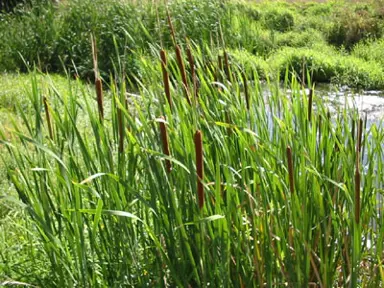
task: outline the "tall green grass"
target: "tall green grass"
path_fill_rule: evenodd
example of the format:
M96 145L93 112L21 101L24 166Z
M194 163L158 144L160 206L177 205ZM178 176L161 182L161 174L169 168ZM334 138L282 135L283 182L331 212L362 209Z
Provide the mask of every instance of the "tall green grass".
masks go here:
M68 92L59 94L53 85L40 86L35 72L31 79L32 87L29 99L32 109L31 113L18 109L23 121L15 121L12 128L1 129L1 144L14 160L14 165L6 165L8 174L37 232L49 272L45 285L65 287L81 286L190 287L274 287L286 284L293 287L316 285L323 287L379 287L384 279L382 270L384 230L382 213L383 165L382 144L384 133L381 123L366 127L356 110L340 107L331 113L323 98L313 92L308 98L295 78L284 77L285 87L293 92L289 97L276 80L269 82L270 97L263 96L256 70L250 66L246 72L229 60L226 52L218 57L224 62L217 63L216 56L203 54L198 46L192 49L193 61L186 62L187 56L180 57L186 70L182 71L173 54L156 52L157 61L151 62L142 58L143 76L135 93L121 74L102 86L109 88L110 94L104 92L103 119L96 98L96 91L87 89L78 82L68 82ZM244 75L253 75L253 83ZM169 83L169 89L164 90L164 83ZM195 71L195 81L190 71ZM182 49L181 55L189 54Z

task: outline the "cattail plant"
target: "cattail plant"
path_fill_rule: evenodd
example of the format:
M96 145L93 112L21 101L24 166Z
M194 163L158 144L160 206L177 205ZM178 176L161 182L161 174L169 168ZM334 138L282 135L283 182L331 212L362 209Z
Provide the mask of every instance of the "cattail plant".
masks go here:
M49 134L50 137L53 141L53 132L51 120L48 104L47 99L46 97L43 97L44 106L46 114L46 118Z
M289 182L291 194L294 194L294 174L293 165L292 154L292 150L290 146L287 146L286 151L288 164Z
M161 138L163 149L163 153L168 156L170 156L170 151L168 137L167 131L165 123L165 119L163 116L159 118L161 119L160 123L159 121ZM166 169L168 173L170 173L172 169L171 163L167 158L166 163Z
M176 56L178 65L181 75L184 89L185 93L185 97L186 97L189 104L191 104L188 93L189 89L184 62L182 58L182 54L181 49L179 45L176 45Z
M196 158L196 166L198 179L197 183L198 205L200 209L202 209L204 205L204 187L202 182L203 180L204 175L203 156L202 135L201 131L199 130L195 133L194 137L194 141Z
M160 52L161 59L161 63L163 79L165 94L169 105L172 110L172 101L170 93L170 89L169 76L167 69L167 59L166 55L165 50L162 49Z

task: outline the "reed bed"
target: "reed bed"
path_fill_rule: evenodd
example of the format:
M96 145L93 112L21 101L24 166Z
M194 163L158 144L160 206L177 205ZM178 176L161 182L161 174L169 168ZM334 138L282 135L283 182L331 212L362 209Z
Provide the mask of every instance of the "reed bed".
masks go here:
M310 97L304 94L301 84L287 74L284 90L274 80L268 84L271 95L264 97L256 71L244 71L224 54L224 63L205 65L207 56L191 45L187 54L180 45L176 60L170 52L167 63L164 50L156 56L156 63L142 63L146 71L137 91L124 82L124 75L105 84L108 91L101 102L92 90L81 89L81 98L74 93L59 94L52 85L44 96L36 77L32 76L31 112L17 109L23 121L14 121L12 129L0 128L1 142L15 162L7 166L8 174L39 236L41 257L46 257L49 277L33 284L66 287L80 286L189 287L282 287L379 287L383 282L383 245L384 241L383 202L384 157L382 148L384 130L381 124L359 125L358 131L351 130L352 123L360 123L360 115L352 108L341 107L331 114L323 99L313 90ZM71 92L80 88L78 81L69 83ZM186 54L195 67L188 71ZM189 90L198 84L198 98ZM217 55L209 55L211 64L216 62ZM244 76L253 74L252 82ZM292 92L290 96L284 93L289 88Z

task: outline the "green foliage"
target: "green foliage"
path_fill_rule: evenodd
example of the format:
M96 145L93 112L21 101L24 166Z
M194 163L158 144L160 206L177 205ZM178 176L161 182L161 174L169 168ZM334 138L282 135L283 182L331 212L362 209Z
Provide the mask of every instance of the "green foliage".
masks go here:
M262 57L258 57L244 50L230 50L228 52L231 59L232 64L239 67L242 72L243 70L249 79L256 78L255 80L263 79L267 79L271 72L270 67L267 63ZM252 74L256 72L256 77Z
M364 5L357 5L349 7L342 6L334 12L332 16L332 22L327 33L329 43L339 46L343 45L345 47L349 49L355 44L362 40L370 38L379 38L382 34L382 25L380 20L368 4Z
M97 44L98 64L100 70L103 77L107 78L110 73L114 71L114 65L118 66L118 58L123 65L122 69L126 71L129 77L135 76L139 76L139 69L137 62L141 48L146 46L146 43L151 41L148 34L143 29L141 15L146 15L146 12L140 10L141 8L126 4L119 1L83 1L73 0L68 3L63 13L61 13L59 21L61 25L57 41L58 45L55 53L61 60L65 67L75 73L79 74L82 78L93 78L93 67L91 43L91 34L95 39ZM52 62L54 71L59 71L62 69L60 60L56 59ZM147 23L147 30L152 26L151 23Z
M264 24L267 28L281 32L285 32L288 31L292 29L295 23L295 21L293 13L289 10L280 8L280 9L275 8L273 9L269 9L265 12L263 14L263 20Z
M298 48L303 47L314 48L327 44L322 33L314 29L308 29L304 31L290 31L286 33L279 33L275 35L276 40L275 40L277 47L294 47Z
M0 44L0 71L9 71L16 70L27 71L28 66L35 64L44 69L49 67L56 48L57 33L57 29L55 17L55 10L51 3L46 3L43 1L38 3L31 8L25 8L21 14L15 15L12 14L0 16L0 37L2 40Z
M383 89L384 85L384 71L381 65L375 62L367 62L352 56L345 56L336 51L325 48L322 52L313 49L303 48L284 48L279 51L270 58L269 61L273 67L279 71L280 77L284 77L286 70L293 71L296 77L302 77L302 75L306 75L306 71L310 71L312 81L325 82L331 81L340 84L345 84L351 87L355 87L367 89Z
M379 63L383 66L384 66L384 39L382 38L376 41L372 41L372 40L365 43L360 42L353 47L352 54L354 56L365 60L374 62Z

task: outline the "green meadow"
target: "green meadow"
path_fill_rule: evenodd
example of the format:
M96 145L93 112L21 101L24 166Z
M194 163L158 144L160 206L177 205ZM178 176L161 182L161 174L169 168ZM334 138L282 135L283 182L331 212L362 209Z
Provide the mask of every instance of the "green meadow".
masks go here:
M337 92L342 86L357 91L384 91L384 1L196 1L63 0L56 3L46 0L28 0L2 10L0 17L0 287L49 287L383 287L384 279L384 149L384 129L381 117L372 121L353 105L331 105L316 85L327 85Z

